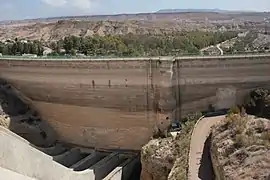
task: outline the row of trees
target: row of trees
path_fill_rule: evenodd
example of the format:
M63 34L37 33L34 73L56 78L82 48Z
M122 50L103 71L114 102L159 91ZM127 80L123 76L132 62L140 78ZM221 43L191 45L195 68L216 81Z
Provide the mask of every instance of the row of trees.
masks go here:
M59 55L68 54L75 55L76 53L80 53L91 56L163 56L168 55L191 54L198 54L200 49L208 46L213 45L234 37L237 36L237 32L208 32L195 31L191 32L186 32L157 35L136 35L132 34L112 36L113 35L84 37L68 36L61 40L47 44L45 45L51 48L54 52L49 55ZM36 41L25 44L17 41L17 42L0 47L0 52L11 55L29 53L41 55L43 50L40 42Z
M43 55L43 50L44 50L42 45L39 41L27 42L27 43L19 41L17 39L13 42L4 43L0 43L0 53L2 53L4 55L14 55L31 54L36 54L40 56Z
M195 31L193 32L186 32L170 34L156 35L136 35L130 34L118 36L113 36L109 35L105 36L81 37L70 36L63 39L50 45L55 52L60 53L60 49L63 48L69 54L73 54L77 51L86 55L99 56L99 55L106 56L112 55L115 56L159 56L166 55L189 54L198 54L200 49L212 45L219 43L237 36L237 33L233 32L227 32L223 33L219 32L203 32Z

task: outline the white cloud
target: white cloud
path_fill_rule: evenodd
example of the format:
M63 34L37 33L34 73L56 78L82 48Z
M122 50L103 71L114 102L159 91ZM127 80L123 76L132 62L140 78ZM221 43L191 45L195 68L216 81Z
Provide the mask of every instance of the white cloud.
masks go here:
M63 6L69 7L73 7L81 9L87 9L91 8L94 4L93 0L42 0L42 2L51 6L56 7L65 7Z
M87 9L91 8L93 2L89 0L73 0L69 2L72 4L70 5L74 5L72 6L82 9Z
M42 0L43 3L44 1L44 3L54 7L58 7L63 6L67 4L67 0Z

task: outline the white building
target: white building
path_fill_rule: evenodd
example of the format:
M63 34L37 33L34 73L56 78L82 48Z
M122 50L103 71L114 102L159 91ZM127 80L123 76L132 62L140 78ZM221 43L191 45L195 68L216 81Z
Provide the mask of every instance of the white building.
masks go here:
M29 57L36 58L38 56L35 54L22 54L23 57Z
M19 42L24 43L28 43L28 41L26 40L22 40Z
M53 50L47 47L42 47L44 48L43 55L43 56L47 56L49 54L53 52Z

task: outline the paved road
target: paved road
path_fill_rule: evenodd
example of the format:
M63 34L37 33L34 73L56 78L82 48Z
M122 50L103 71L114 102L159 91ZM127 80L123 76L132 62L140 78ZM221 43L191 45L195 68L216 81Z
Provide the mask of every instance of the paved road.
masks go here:
M210 148L210 143L208 137L210 133L211 129L211 127L225 118L224 114L223 116L209 117L202 119L195 128L193 134L191 138L191 147L189 163L189 179L192 180L212 180L212 165L210 157L209 146Z

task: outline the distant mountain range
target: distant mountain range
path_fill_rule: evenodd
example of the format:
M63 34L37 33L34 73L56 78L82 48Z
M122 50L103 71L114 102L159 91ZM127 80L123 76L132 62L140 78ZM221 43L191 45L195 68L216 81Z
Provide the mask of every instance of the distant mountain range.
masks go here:
M49 17L45 18L28 19L20 20L10 20L0 21L0 25L6 24L5 25L11 24L24 23L51 22L55 22L61 20L73 20L96 21L117 21L136 20L140 21L143 20L152 21L153 19L164 20L168 20L168 21L176 18L176 16L181 19L181 16L185 13L193 13L192 17L197 16L202 16L198 14L201 13L207 13L207 16L214 18L214 20L218 13L219 17L224 16L222 19L229 20L233 18L229 17L224 17L227 15L231 15L236 16L235 18L237 18L237 16L248 16L253 17L261 16L265 17L270 16L270 12L268 13L252 11L235 11L216 9L162 9L156 12L143 13L127 14L129 13L119 14L111 14L96 15L74 16ZM217 17L217 19L220 19L220 18Z
M159 13L185 13L189 12L194 13L207 12L224 13L233 13L248 12L256 12L254 11L239 11L241 10L237 11L223 10L216 8L214 9L162 9L156 12Z

